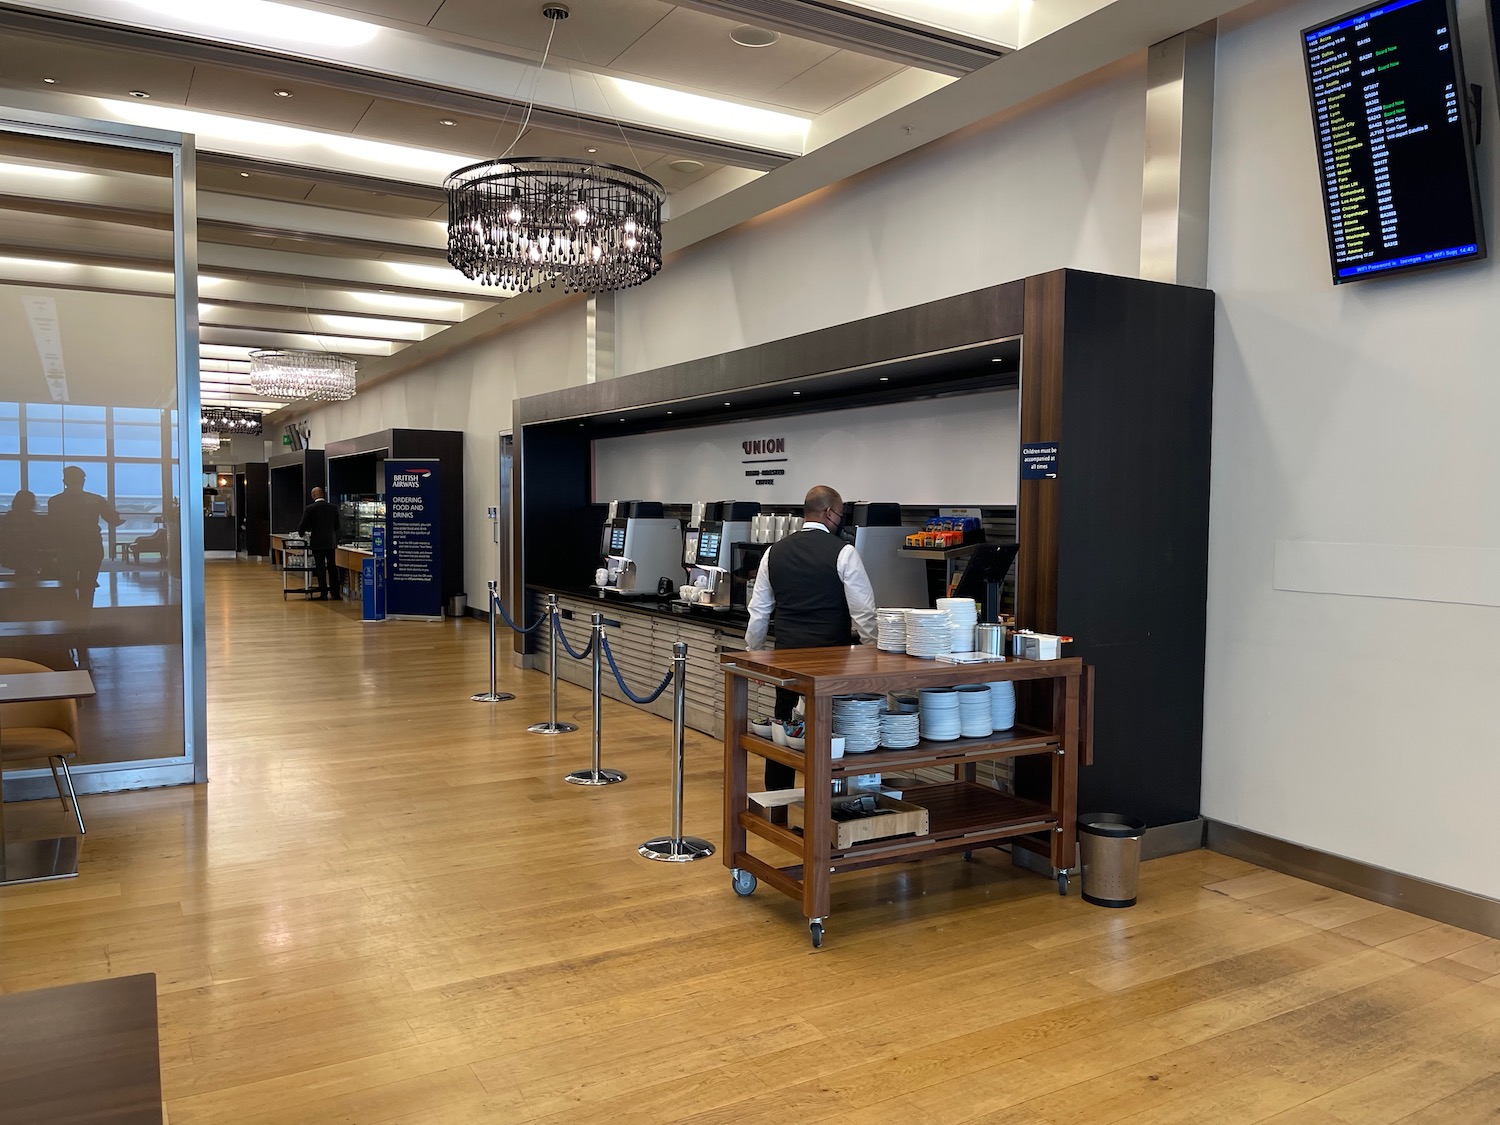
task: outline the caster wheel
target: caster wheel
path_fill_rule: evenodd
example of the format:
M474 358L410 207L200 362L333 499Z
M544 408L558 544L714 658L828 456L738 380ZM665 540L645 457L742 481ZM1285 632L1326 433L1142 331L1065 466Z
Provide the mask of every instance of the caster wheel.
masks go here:
M810 927L811 943L814 948L821 948L823 937L823 927L821 922L814 921L810 923Z
M966 850L962 853L962 857L965 862L972 862L973 858L973 854L972 850Z
M749 896L754 892L758 884L758 880L753 873L738 869L732 869L732 886L735 893L740 896Z
M1058 892L1060 896L1066 896L1069 888L1069 875L1065 872L1060 872L1057 877Z

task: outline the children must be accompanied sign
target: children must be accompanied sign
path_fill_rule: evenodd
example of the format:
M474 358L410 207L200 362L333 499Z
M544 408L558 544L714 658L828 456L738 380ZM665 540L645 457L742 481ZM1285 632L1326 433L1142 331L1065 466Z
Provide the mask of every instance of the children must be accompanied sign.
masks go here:
M1046 442L1024 443L1021 448L1021 480L1029 480L1058 479L1058 458L1059 442Z

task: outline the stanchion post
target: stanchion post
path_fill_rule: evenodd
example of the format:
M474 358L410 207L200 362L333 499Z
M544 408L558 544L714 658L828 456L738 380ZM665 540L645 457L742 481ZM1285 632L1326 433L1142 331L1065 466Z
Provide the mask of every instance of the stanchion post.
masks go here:
M687 644L678 641L673 648L673 682L674 688L673 711L673 827L671 836L652 839L638 847L638 853L648 859L665 862L688 862L713 855L715 850L711 843L701 838L683 836L683 813L685 754L685 709Z
M547 601L545 612L549 620L550 643L549 688L549 718L547 722L533 724L527 728L530 733L549 735L574 732L578 730L577 724L557 721L557 708L559 641L558 636L561 625L561 614L556 594L550 593L546 595Z
M621 771L601 768L601 729L602 707L601 689L604 636L604 619L602 613L593 613L591 617L592 629L592 647L591 679L593 711L592 722L592 768L569 773L564 780L569 783L588 786L604 786L624 781L627 776Z
M489 691L476 694L470 697L474 701L491 703L511 700L515 698L512 694L499 692L497 688L497 627L499 595L497 581L492 580L488 582L489 604Z

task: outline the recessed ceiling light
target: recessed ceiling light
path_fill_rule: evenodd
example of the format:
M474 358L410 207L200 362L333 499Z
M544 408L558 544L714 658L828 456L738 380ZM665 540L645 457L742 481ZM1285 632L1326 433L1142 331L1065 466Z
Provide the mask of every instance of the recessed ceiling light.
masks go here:
M247 172L240 172L239 175L242 178L250 178L251 174Z
M667 410L669 411L666 411L667 415L671 415L675 412L671 410Z
M727 407L731 406L731 402L726 401L723 405Z
M792 392L793 396L799 396L803 392L798 391L794 391Z
M292 91L285 89L276 89L273 92L276 97L281 98L290 98L295 95Z
M439 119L438 124L447 127L454 127L458 124L456 120L448 118L442 118L444 119Z
M597 147L588 147L585 151L589 154L596 154L598 151Z
M141 90L130 90L128 92L129 96L138 99L148 99L152 96L148 92Z
M50 77L45 77L41 80L46 84L56 84L57 79Z
M738 45L751 48L761 48L768 47L776 43L780 37L779 33L775 31L750 25L741 25L733 29L730 33L731 40Z
M618 419L622 423L626 421L626 417L622 416Z
M995 357L997 358L992 358L991 362L999 364L1004 362L1004 359L1001 357Z
M885 382L889 381L889 377L880 377L878 381Z
M702 170L705 166L702 162L691 159L678 159L670 162L669 166L671 169L680 173L695 173Z

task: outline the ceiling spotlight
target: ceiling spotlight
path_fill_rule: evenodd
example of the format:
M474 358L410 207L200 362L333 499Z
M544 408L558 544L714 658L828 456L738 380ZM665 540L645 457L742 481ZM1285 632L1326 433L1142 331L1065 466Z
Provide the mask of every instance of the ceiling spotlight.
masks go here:
M793 391L792 393L794 397L796 396L800 396L802 392L798 391Z
M722 404L726 407L727 407L731 406L731 402L726 401Z
M776 43L780 37L779 33L775 31L750 25L741 25L733 29L730 33L731 40L738 45L750 48L761 48L768 47Z
M438 125L449 127L454 127L458 124L456 120L448 118L438 119Z
M597 147L588 147L585 151L589 154L594 154L598 151Z
M129 96L138 99L148 99L151 97L150 93L142 90L131 90L127 92Z
M880 377L878 381L885 382L889 381L889 377Z
M238 174L242 178L250 178L251 174L243 171Z
M704 169L704 164L700 161L685 158L671 161L668 166L675 172L690 174L698 172Z
M285 89L276 89L273 92L276 97L281 98L290 98L294 96L292 91Z
M45 77L41 80L46 84L56 84L57 79L50 77Z

